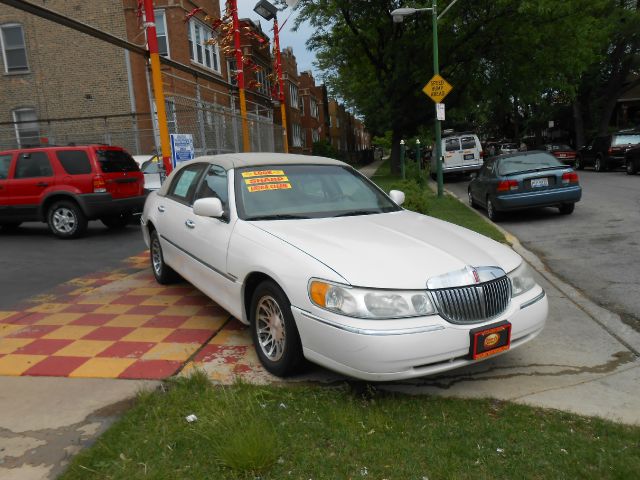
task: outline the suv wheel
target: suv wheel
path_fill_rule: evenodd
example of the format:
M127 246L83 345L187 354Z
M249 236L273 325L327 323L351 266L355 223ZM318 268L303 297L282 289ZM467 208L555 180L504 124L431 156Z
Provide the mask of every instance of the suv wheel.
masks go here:
M470 187L468 190L468 202L470 207L475 208L476 208L477 205L474 199Z
M582 160L581 156L577 155L575 159L574 167L576 170L580 170L584 169L583 161Z
M595 158L595 162L594 166L596 172L602 172L606 171L606 164L604 160L600 157Z
M132 214L128 213L113 216L103 217L100 219L103 224L110 229L120 229L124 228L128 225L132 218Z
M48 210L47 218L48 226L53 234L62 239L68 239L80 237L86 230L88 222L84 214L77 204L67 200L54 203Z
M637 173L637 168L634 161L632 160L628 160L626 163L626 173L629 175L633 175Z

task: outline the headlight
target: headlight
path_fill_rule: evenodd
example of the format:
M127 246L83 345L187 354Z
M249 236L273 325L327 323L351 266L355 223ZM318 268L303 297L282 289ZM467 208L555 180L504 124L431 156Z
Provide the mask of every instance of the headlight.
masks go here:
M520 266L510 273L508 274L512 287L512 297L515 297L524 293L533 288L536 284L529 269L523 261Z
M312 280L309 284L309 296L313 303L319 307L343 315L360 318L383 319L400 318L422 316L435 314L436 310L428 292L416 291L383 290L358 288L316 280Z

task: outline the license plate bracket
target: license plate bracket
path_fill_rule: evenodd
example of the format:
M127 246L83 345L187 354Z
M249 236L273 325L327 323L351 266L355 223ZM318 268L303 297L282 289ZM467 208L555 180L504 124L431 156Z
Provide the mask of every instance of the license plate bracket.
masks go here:
M464 160L470 160L474 159L474 154L472 153L468 154L464 154Z
M544 178L531 179L531 187L534 188L547 187L549 184L548 178L544 177Z
M511 323L507 321L503 321L498 323L470 330L470 350L469 355L472 360L482 359L505 351L510 348L511 336Z

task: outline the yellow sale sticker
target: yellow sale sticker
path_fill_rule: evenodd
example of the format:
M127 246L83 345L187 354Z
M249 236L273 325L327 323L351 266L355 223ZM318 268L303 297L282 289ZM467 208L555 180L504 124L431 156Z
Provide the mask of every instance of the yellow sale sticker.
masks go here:
M287 176L270 176L272 177L267 177L249 178L245 179L245 183L248 185L262 184L267 183L275 183L288 182L289 180Z
M242 172L242 176L245 178L265 176L284 175L284 171L282 170L258 170L260 171L256 171Z
M292 188L290 183L267 183L267 184L247 186L249 192L255 192L273 190L288 189Z

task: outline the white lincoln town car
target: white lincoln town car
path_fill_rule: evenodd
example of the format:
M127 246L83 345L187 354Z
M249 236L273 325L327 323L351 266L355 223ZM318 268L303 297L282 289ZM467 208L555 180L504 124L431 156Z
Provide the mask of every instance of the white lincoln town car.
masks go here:
M157 191L148 195L141 221L154 276L161 285L174 281L180 275L245 324L249 325L258 357L268 371L279 376L293 374L308 360L354 378L377 381L397 380L428 375L474 363L522 345L540 333L548 315L548 305L544 290L535 282L522 258L509 248L467 229L401 208L405 194L394 190L388 195L347 164L327 158L275 153L249 153L200 157L180 165Z

